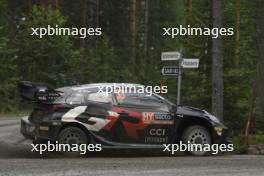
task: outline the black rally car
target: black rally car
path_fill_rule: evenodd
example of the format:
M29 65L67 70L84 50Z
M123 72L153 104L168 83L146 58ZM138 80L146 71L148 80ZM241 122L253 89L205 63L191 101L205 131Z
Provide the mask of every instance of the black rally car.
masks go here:
M80 85L55 89L48 85L44 84L23 81L18 84L18 88L21 96L25 99L34 102L35 106L33 111L29 117L25 117L21 119L21 132L25 137L33 139L34 142L57 141L61 143L95 143L100 143L103 147L140 148L155 148L164 144L178 143L181 139L186 144L188 140L192 143L206 144L221 143L225 141L226 127L214 116L204 110L182 106L177 106L157 94L148 95L144 93L121 93L123 94L100 92L99 90L103 88L111 86L117 83L107 83ZM194 151L190 154L197 155L203 155L204 153ZM129 86L134 86L134 84L126 84Z

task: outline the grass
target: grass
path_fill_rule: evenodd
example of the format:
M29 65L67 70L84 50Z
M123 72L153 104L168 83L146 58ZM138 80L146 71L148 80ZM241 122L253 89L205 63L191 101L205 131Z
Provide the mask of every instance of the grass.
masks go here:
M253 135L252 135L250 139L250 143L253 144L264 144L264 133L258 133Z
M23 110L25 111L21 111L7 112L0 112L0 118L3 117L9 117L12 118L10 117L24 116L29 115L31 111L29 110Z
M236 135L233 135L228 138L229 141L234 144L234 153L246 153L247 148L248 147L244 145L244 135L240 134ZM251 145L258 144L264 144L264 134L263 132L260 132L250 135L249 142L249 144L253 144Z

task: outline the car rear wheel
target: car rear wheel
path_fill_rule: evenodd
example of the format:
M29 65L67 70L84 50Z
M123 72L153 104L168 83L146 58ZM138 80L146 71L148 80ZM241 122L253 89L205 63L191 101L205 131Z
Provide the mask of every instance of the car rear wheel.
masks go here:
M204 144L208 144L211 145L212 143L212 141L211 136L209 132L205 127L197 125L193 125L195 126L191 126L185 129L183 133L182 138L183 143L188 144L188 143L192 144L199 144L195 146L198 148L197 152L196 150L186 151L186 153L191 155L198 156L202 156L208 154L208 151L204 151L200 146L204 146ZM193 145L194 148L195 145ZM200 144L202 145L199 145Z
M88 144L88 141L87 136L85 132L79 128L75 127L67 127L62 130L61 131L58 136L58 142L61 144L69 144L71 146L75 145ZM75 155L80 153L78 152L63 152L63 153L68 155L69 156L77 156Z

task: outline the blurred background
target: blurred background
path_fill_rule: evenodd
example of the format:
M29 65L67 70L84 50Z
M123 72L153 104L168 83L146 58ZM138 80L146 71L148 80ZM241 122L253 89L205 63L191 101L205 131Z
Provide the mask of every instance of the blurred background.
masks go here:
M161 75L161 66L178 64L174 61L162 62L160 56L162 51L177 51L181 49L184 56L190 58L200 58L199 69L186 69L183 74L181 104L205 109L211 112L220 112L225 124L229 127L232 140L240 144L247 124L252 134L251 141L258 143L264 143L264 120L261 109L262 96L260 96L263 89L258 89L264 81L258 72L264 70L263 45L263 35L261 25L264 3L260 0L251 1L245 0L149 0L130 0L124 1L109 0L0 0L0 115L5 117L29 112L31 106L25 106L20 100L16 90L17 81L24 80L49 83L57 87L78 84L102 82L132 82L147 85L167 85L169 93L163 96L176 103L177 81L176 77ZM231 36L225 36L220 39L214 39L210 36L178 36L172 39L163 35L163 27L178 27L180 24L193 27L209 28L220 26L228 28L233 27L235 34ZM47 27L47 25L63 27L85 27L102 28L102 36L88 36L84 40L76 36L47 36L40 38L30 35L32 32L31 27ZM214 97L220 100L219 110L214 109L215 101ZM213 90L220 91L218 97Z

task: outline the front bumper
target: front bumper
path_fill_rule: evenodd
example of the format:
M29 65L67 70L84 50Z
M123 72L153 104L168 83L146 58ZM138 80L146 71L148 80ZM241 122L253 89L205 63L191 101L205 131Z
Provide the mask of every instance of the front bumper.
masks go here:
M224 126L217 126L213 127L213 131L212 135L213 139L213 143L218 144L227 144L229 143L226 139L228 132L228 128L223 125Z

